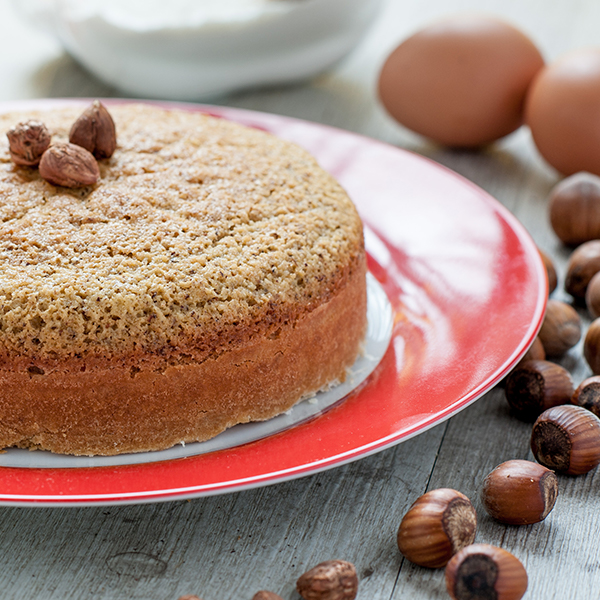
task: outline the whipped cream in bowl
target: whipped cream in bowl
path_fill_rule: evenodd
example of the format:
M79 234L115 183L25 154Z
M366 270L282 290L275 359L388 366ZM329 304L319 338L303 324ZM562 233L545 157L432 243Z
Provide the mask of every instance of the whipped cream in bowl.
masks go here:
M133 96L179 100L206 100L244 88L297 81L310 77L332 66L346 55L360 40L377 14L382 0L169 0L42 0L14 0L18 9L57 37L72 56L100 79Z

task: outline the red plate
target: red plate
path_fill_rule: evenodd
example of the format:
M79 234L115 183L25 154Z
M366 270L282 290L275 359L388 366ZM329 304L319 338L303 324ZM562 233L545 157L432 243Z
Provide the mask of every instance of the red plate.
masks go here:
M111 467L77 468L0 468L0 505L89 505L161 501L230 492L275 483L325 470L383 450L420 433L457 413L494 386L518 361L535 338L543 317L547 294L545 270L533 241L510 213L483 190L454 173L426 159L394 147L341 130L279 116L227 108L179 104L169 104L187 110L204 112L266 130L304 146L341 182L355 202L367 226L367 246L370 270L382 285L395 311L391 345L378 368L362 387L322 415L286 431L249 444L208 454L168 461ZM43 109L74 102L63 100L41 100L1 104L0 111Z

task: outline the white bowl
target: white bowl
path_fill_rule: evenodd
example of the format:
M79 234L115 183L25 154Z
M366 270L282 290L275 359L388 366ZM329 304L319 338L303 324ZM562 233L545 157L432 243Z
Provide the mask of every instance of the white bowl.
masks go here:
M73 57L102 80L134 96L180 100L203 100L244 88L300 80L314 75L332 66L355 46L373 20L381 4L381 0L168 0L14 0L18 9L53 33Z

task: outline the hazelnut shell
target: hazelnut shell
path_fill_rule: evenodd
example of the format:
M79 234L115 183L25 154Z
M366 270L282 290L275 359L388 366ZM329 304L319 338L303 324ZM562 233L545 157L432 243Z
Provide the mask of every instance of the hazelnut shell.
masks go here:
M520 362L521 363L527 362L529 360L545 360L546 354L543 344L538 336L535 337L531 345L523 357Z
M600 271L592 277L587 287L585 298L586 306L589 312L594 319L600 317Z
M533 524L545 519L555 505L558 493L558 480L554 472L535 462L524 460L509 460L499 465L485 478L482 493L482 502L487 512L495 519L503 523L515 525Z
M565 281L565 290L575 298L579 300L585 297L587 287L590 281L595 274L600 271L600 240L595 239L584 243L574 250L569 259Z
M446 488L440 488L426 493L418 498L405 515L398 530L397 541L400 552L410 561L421 566L432 568L442 568L454 554L474 540L477 522L476 513L469 499L458 491Z
M572 404L579 406L590 411L598 417L600 417L600 376L595 375L587 378L581 382L579 386L576 389L572 397Z
M573 380L569 372L563 366L544 360L531 360L519 364L510 374L507 379L505 389L505 395L513 413L516 417L524 421L532 422L545 410L553 406L570 403L574 390Z
M551 192L549 199L549 211L551 225L559 239L567 245L577 245L587 241L600 238L600 177L586 172L580 172L566 178L556 185Z
M556 270L553 262L549 255L540 249L538 249L546 270L548 282L548 293L550 294L557 288L558 280Z
M474 544L463 549L452 558L446 567L445 574L447 590L453 600L482 600L486 599L503 600L519 600L525 594L528 584L527 572L519 559L505 550L486 544Z
M600 419L586 409L572 405L552 407L540 415L534 424L531 437L531 449L537 461L548 468L564 474L577 475L586 473L597 466L600 462Z
M585 358L593 373L600 376L600 318L596 318L589 326L584 341L584 345L583 349Z
M548 357L558 357L563 356L566 352L577 344L581 338L582 332L581 318L573 307L561 301L550 299L547 303L545 316L540 330L538 334Z

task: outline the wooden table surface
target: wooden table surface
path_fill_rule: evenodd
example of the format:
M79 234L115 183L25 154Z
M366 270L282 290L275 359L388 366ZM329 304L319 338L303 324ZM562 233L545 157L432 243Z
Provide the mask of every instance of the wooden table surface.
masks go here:
M260 489L188 501L113 507L47 508L0 507L0 598L176 600L181 594L196 594L205 600L249 598L260 589L272 590L287 600L298 599L294 584L299 575L320 561L339 557L355 563L360 577L359 600L447 598L442 571L419 568L402 559L394 542L399 522L412 501L429 489L452 486L471 497L479 514L477 541L499 545L521 558L531 579L527 599L600 598L600 475L597 471L578 478L559 477L560 495L554 511L540 524L521 527L500 525L485 515L479 497L483 477L500 462L514 458L531 458L529 447L530 426L511 417L501 389L496 388L454 418L396 447L345 466L305 478ZM387 0L378 21L358 48L332 72L300 85L240 93L219 100L221 104L287 115L351 130L420 153L459 172L492 194L520 219L538 245L554 258L561 278L556 298L569 299L561 289L568 253L549 227L546 195L559 178L539 157L525 128L484 151L449 151L429 143L392 122L377 102L374 83L385 56L401 39L438 16L474 8L505 17L529 33L549 61L571 48L599 43L600 3L595 0ZM56 43L21 20L8 0L0 0L0 100L75 96L108 97L121 95L86 73ZM562 360L578 383L591 372L581 358L581 343Z

